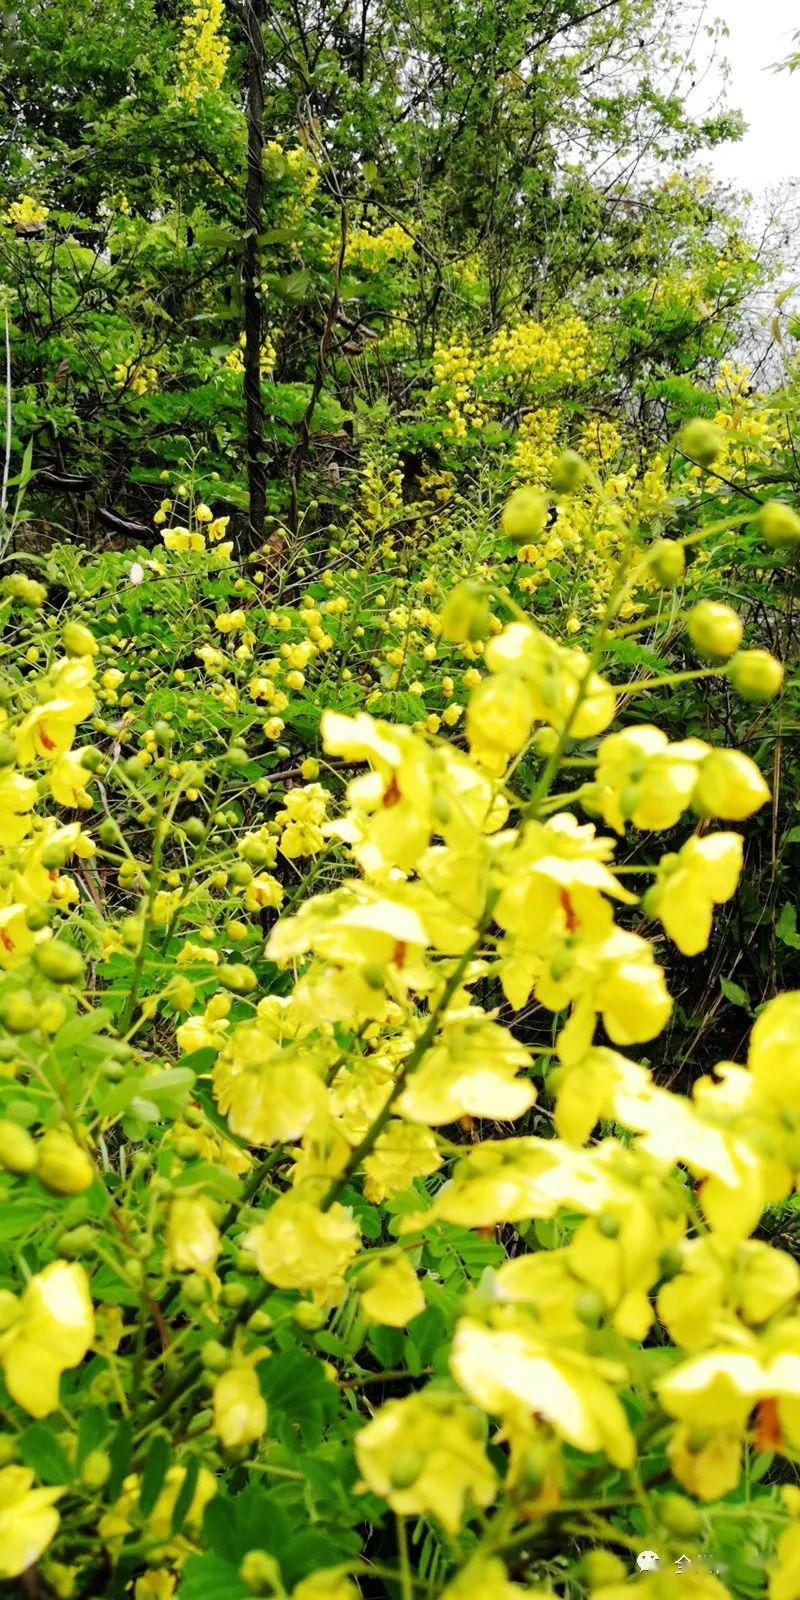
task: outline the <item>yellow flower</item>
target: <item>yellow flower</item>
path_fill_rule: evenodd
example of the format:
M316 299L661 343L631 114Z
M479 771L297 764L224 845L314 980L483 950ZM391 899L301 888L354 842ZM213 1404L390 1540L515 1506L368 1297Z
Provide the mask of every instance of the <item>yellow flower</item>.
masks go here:
M736 891L742 864L743 841L740 835L730 832L721 832L688 840L679 851L662 857L653 885L645 896L644 911L660 919L668 935L684 955L696 955L707 947L711 931L714 906L730 899Z
M673 1475L686 1491L702 1501L716 1501L735 1489L739 1481L743 1441L739 1430L713 1429L695 1429L689 1423L676 1425L667 1447L667 1451Z
M27 814L32 810L37 798L37 786L34 780L26 778L10 768L0 771L0 846L7 849L17 844L30 832L31 820Z
M693 806L702 815L733 821L743 820L754 814L770 797L770 791L755 763L739 751L724 749L712 749L699 765L697 780L693 794Z
M780 1534L776 1544L774 1559L770 1567L768 1583L768 1600L796 1600L800 1590L800 1521L795 1521ZM800 1500L794 1485L786 1485L781 1494L787 1507L796 1517L800 1511Z
M368 1322L394 1327L404 1327L425 1309L425 1298L417 1276L407 1256L401 1253L395 1256L385 1256L361 1269L357 1281L361 1309Z
M221 613L216 617L215 624L217 630L224 634L239 631L246 626L246 614L241 608L228 613Z
M535 1088L528 1080L515 1076L519 1070L532 1065L529 1053L509 1031L474 1009L450 1015L417 1071L412 1075L397 1102L397 1110L409 1120L431 1124L451 1123L466 1115L514 1120L528 1110L536 1098Z
M178 1271L207 1273L213 1269L219 1250L219 1232L209 1213L208 1205L200 1198L175 1198L170 1205L166 1234L165 1251L167 1260Z
M74 739L78 718L72 701L67 699L54 699L32 709L21 721L16 731L17 758L22 766L32 765L37 759L54 760L68 750Z
M0 1579L6 1580L18 1577L36 1562L53 1539L59 1524L59 1516L54 1503L67 1491L62 1487L32 1487L34 1476L31 1470L24 1466L10 1465L0 1469Z
M635 1447L624 1410L611 1385L625 1374L615 1363L552 1346L524 1322L492 1329L471 1318L462 1318L457 1322L450 1363L454 1377L472 1400L484 1410L512 1420L529 1416L532 1411L549 1423L556 1433L574 1448L590 1453L602 1451L615 1466L628 1468L634 1459Z
M751 1035L748 1064L753 1081L757 1089L768 1101L793 1110L800 1109L800 991L791 991L777 996L767 1004L754 1023Z
M642 725L608 735L598 746L596 781L584 790L581 802L589 811L599 810L607 824L622 835L628 820L639 829L663 831L673 827L690 803L697 778L698 763L709 748L696 739L670 745L665 734L655 727Z
M152 1560L182 1555L186 1549L185 1536L198 1533L205 1507L218 1491L214 1474L205 1466L200 1467L195 1490L185 1519L182 1535L173 1536L171 1530L174 1509L186 1477L186 1467L177 1464L167 1470L163 1487L145 1523L144 1540ZM122 1493L112 1507L103 1513L98 1525L99 1536L114 1551L133 1527L139 1503L140 1481L136 1474L131 1474L124 1481Z
M388 1401L354 1438L357 1463L368 1488L387 1499L391 1507L400 1515L434 1515L449 1533L457 1533L466 1508L486 1508L494 1499L497 1485L495 1473L484 1451L481 1420L463 1401L448 1394L429 1389L401 1400Z
M246 1247L254 1252L258 1270L266 1280L280 1288L309 1290L318 1303L339 1303L344 1292L344 1275L360 1246L360 1232L357 1223L340 1204L335 1203L325 1212L297 1189L282 1195L270 1208L264 1220L251 1229L246 1238Z
M58 804L66 807L86 809L90 808L92 803L91 796L88 791L88 785L92 780L92 775L83 763L81 751L66 751L54 762L50 775L51 793ZM3 799L0 795L0 806Z
M280 1045L270 1020L258 1016L252 1021L239 1024L224 1044L213 1069L214 1094L220 1110L227 1117L232 1132L256 1145L268 1145L298 1138L312 1122L324 1113L327 1103L326 1091L310 1051Z
M442 1163L433 1133L427 1128L405 1123L397 1119L390 1119L364 1163L365 1178L364 1191L366 1198L373 1202L379 1202L388 1196L408 1189L416 1178L426 1176L438 1169Z
M341 1568L324 1568L313 1573L299 1582L292 1590L291 1600L359 1600L359 1592L355 1585Z
M214 1430L226 1450L255 1442L263 1436L267 1425L267 1407L260 1390L257 1374L251 1365L237 1362L215 1379L213 1395Z
M529 1600L553 1600L549 1591L528 1586L524 1588L509 1581L505 1567L497 1557L474 1556L442 1592L441 1600L522 1600L523 1595Z
M41 1418L58 1407L60 1375L63 1371L76 1366L84 1359L94 1336L94 1315L85 1271L79 1264L56 1260L30 1280L14 1309L13 1321L0 1335L0 1360L7 1389L14 1400L33 1417Z
M136 1579L134 1591L134 1600L171 1600L174 1595L177 1581L177 1577L166 1569L153 1569Z

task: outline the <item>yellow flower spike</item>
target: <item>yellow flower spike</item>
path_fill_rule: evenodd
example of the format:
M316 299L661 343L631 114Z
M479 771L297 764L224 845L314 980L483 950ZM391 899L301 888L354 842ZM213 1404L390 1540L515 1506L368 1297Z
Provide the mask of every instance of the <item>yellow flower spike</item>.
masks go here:
M33 1417L42 1418L58 1406L60 1373L81 1364L94 1338L94 1316L86 1274L79 1264L56 1260L30 1280L19 1301L17 1318L0 1336L0 1360L7 1389L14 1400Z
M494 1501L498 1481L484 1450L482 1420L462 1399L429 1388L404 1399L388 1401L354 1438L357 1463L368 1488L387 1499L391 1507L400 1515L434 1515L449 1534L457 1533L466 1510L483 1509Z
M63 1487L33 1487L34 1475L26 1466L10 1465L0 1469L0 1579L6 1580L18 1577L35 1564L51 1542L59 1526L59 1515L54 1505L66 1491Z
M360 1268L356 1282L361 1310L368 1322L399 1328L405 1327L425 1309L426 1302L418 1277L406 1254L400 1253L394 1256L385 1256Z
M227 1450L254 1443L265 1435L267 1424L267 1407L260 1390L257 1374L252 1365L237 1361L215 1379L213 1394L213 1427L223 1446Z

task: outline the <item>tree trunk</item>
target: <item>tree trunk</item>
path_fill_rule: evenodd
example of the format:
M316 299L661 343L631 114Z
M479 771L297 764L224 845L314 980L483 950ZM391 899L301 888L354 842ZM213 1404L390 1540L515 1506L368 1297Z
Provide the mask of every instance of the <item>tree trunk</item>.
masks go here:
M264 183L263 158L264 62L263 24L265 16L265 0L243 0L242 17L246 43L245 82L247 109L247 177L245 203L245 241L243 273L245 342L244 361L244 390L246 414L249 507L247 541L249 548L255 549L263 540L266 499L266 481L264 415L261 381L262 309L259 235L262 230Z

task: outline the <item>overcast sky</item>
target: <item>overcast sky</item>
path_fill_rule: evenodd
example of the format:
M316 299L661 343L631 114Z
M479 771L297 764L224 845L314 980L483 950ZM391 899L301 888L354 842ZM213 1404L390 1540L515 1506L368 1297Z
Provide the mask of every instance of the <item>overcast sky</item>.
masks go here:
M729 105L740 108L750 128L741 142L724 145L706 157L718 177L757 194L764 186L800 176L800 73L774 73L770 67L787 56L792 48L792 35L800 29L800 0L708 0L707 19L720 18L728 25L729 35L721 47L730 64L731 74L727 95ZM702 87L703 94L714 87L709 76Z

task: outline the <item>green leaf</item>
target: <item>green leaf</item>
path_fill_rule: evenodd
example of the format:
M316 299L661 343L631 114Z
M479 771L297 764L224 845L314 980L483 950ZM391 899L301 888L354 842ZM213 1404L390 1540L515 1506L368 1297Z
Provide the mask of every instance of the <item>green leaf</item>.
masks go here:
M171 1520L171 1533L176 1534L180 1532L193 1501L198 1480L200 1463L198 1457L191 1457L188 1462L184 1479L176 1499Z
M213 1555L191 1555L184 1564L177 1600L250 1600L251 1591L239 1576L237 1569L227 1562Z
M749 998L745 990L737 983L724 977L720 977L720 986L724 997L732 1003L743 1008L749 1012L750 1008Z
M108 1414L101 1406L89 1406L81 1412L78 1428L78 1435L76 1451L76 1463L79 1467L90 1452L100 1447L110 1432L111 1424Z
M41 1482L48 1485L67 1484L71 1482L73 1474L69 1461L59 1440L47 1424L37 1421L24 1430L18 1441L18 1451L21 1461L32 1470Z
M111 1469L106 1488L108 1500L113 1501L119 1493L124 1478L128 1472L132 1454L133 1432L130 1422L124 1418L119 1423L110 1447Z
M153 1509L163 1486L170 1463L170 1443L164 1434L158 1434L151 1443L142 1472L139 1496L139 1511L145 1519Z
M787 903L782 908L775 925L776 936L788 947L794 949L800 949L800 936L797 931L797 912L795 906Z
M279 1437L289 1444L296 1441L296 1435L301 1434L305 1445L312 1446L321 1439L324 1419L335 1415L340 1405L339 1391L326 1378L322 1362L306 1351L294 1346L260 1364L258 1370L262 1392L269 1406L272 1423Z

